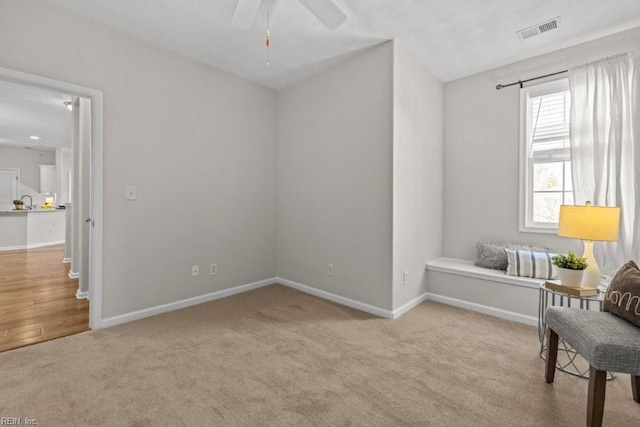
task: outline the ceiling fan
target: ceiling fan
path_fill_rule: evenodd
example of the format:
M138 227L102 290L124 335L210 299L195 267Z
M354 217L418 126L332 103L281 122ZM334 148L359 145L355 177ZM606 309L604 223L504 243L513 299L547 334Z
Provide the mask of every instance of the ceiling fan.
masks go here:
M302 5L330 30L333 30L346 21L347 17L331 0L298 0ZM264 0L238 0L237 6L230 25L234 28L243 29L249 29L253 22L263 1Z

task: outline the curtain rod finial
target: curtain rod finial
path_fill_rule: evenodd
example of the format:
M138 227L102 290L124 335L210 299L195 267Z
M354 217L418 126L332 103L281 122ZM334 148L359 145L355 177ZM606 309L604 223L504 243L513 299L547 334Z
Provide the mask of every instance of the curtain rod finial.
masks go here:
M501 84L499 84L496 86L496 90L499 90L503 88L505 86Z

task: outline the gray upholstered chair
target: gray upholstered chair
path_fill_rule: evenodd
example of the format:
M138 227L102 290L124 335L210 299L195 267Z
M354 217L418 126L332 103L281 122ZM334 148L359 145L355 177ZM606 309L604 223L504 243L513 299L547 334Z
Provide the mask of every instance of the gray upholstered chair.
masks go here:
M590 373L588 389L587 426L600 426L602 421L605 397L607 371L631 374L631 382L633 399L640 404L640 328L629 322L611 313L562 307L549 307L546 312L547 339L546 376L547 383L553 383L557 358L559 335L590 363Z

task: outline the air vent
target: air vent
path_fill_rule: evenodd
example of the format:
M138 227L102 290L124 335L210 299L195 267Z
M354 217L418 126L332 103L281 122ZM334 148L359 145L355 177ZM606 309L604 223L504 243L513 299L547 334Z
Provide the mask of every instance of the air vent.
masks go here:
M555 18L536 25L526 28L517 32L520 39L524 40L538 35L542 33L557 29L560 27L561 20L559 16Z
M520 30L519 34L522 39L526 39L537 35L541 33L540 32L537 26L535 26L521 31Z

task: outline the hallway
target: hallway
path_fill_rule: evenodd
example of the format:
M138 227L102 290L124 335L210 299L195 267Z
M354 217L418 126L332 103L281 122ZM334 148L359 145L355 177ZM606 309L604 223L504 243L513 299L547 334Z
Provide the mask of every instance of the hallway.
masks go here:
M78 284L77 279L68 278L69 264L62 263L65 253L64 245L56 245L36 249L8 251L0 252L0 352L77 333L89 330L89 300L78 300L75 295Z

